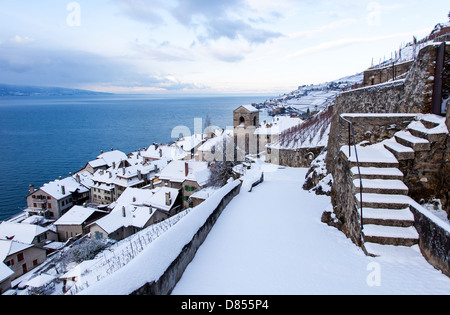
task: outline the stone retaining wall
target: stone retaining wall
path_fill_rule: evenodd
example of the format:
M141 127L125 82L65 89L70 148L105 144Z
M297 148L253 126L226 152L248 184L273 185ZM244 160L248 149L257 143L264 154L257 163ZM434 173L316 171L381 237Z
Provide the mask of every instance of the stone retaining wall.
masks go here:
M325 147L315 147L311 148L287 149L282 149L270 148L266 157L266 162L282 166L300 168L309 168L314 160L322 151Z
M413 206L410 207L415 217L415 225L420 237L420 246L422 253L429 263L450 277L450 232L442 227L430 218L422 213L419 209L419 206Z

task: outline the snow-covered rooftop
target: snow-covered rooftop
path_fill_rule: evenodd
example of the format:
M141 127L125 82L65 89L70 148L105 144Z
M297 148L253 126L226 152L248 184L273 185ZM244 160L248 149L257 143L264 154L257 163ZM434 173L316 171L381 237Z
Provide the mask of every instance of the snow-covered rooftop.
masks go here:
M33 245L29 244L25 244L17 241L7 240L1 240L0 238L0 262L3 262L6 258L6 257L17 253L33 246Z
M173 161L168 165L161 171L160 180L168 180L172 182L176 182L181 183L187 180L191 180L197 182L201 187L208 181L210 174L208 167L208 163L204 162L190 161ZM185 171L185 167L188 163L188 174L186 177Z
M243 109L244 108L248 111L252 113L255 112L259 112L259 110L253 106L251 105L242 105Z
M275 118L274 116L272 123L267 127L268 126L263 124L263 125L255 131L255 134L260 135L278 135L282 133L282 132L300 124L303 122L300 118L293 118L289 116L276 116Z
M103 212L96 209L91 208L87 208L80 206L74 206L65 214L57 221L53 224L56 225L80 225L91 217L96 211Z
M35 237L44 233L50 229L48 228L44 228L37 225L25 224L8 222L4 222L0 224L0 239L7 240L12 240L27 244L32 244Z
M155 208L160 209L158 210L170 211L174 205L179 194L179 190L173 188L163 187L159 189L145 202L145 204ZM169 194L170 198L170 204L166 204L166 194Z
M88 188L82 184L77 182L75 176L70 176L63 179L59 179L49 183L43 185L40 189L54 198L60 200L69 196L73 193L77 191L80 193L84 193L89 191L89 188Z

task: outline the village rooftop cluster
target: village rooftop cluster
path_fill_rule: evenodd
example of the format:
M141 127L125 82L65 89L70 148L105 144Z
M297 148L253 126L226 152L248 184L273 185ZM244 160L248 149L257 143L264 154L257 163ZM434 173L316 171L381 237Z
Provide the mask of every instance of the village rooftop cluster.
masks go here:
M228 145L232 149L232 154L241 155L244 163L248 147L248 135L264 138L264 145L275 136L286 130L303 122L297 116L278 116L273 123L259 123L259 110L249 104L238 108L234 114L237 121L234 131L217 128L206 128L205 133L192 135L180 138L172 144L153 144L148 147L129 154L113 149L108 152L102 152L93 160L88 162L83 169L66 177L61 177L38 188L30 184L26 209L16 216L0 224L0 292L3 293L28 279L27 274L45 262L56 253L63 251L81 239L119 242L151 226L162 222L188 209L194 208L213 195L217 187L210 186L211 163L219 160ZM238 137L236 133L244 134L244 142L241 150L234 145ZM236 177L242 172L242 168L236 167ZM33 283L20 286L33 288Z

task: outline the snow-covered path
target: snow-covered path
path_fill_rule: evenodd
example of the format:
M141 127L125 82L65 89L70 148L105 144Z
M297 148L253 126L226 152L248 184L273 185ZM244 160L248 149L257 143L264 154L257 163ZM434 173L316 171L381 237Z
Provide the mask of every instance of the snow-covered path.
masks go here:
M340 232L320 222L321 214L330 204L330 198L317 196L301 189L307 170L287 168L265 173L265 182L249 193L243 191L230 203L221 216L173 292L173 294L214 295L230 294L247 295L271 294L280 295L303 294L450 294L450 279L429 265L420 254L418 247L400 251L388 256L377 258L368 257Z

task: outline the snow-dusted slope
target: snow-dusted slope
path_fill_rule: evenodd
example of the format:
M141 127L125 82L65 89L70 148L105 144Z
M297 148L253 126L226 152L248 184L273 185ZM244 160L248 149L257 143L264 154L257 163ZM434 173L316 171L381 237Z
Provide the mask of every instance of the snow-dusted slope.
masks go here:
M349 88L356 84L362 83L363 79L363 73L358 74L346 77L333 81L319 84L298 86L300 87L296 90L291 92L269 100L262 104L257 104L258 109L265 109L270 112L276 112L276 109L289 112L305 113L309 110L311 112L318 111L331 105L337 95L344 89Z
M315 195L301 189L306 173L306 169L294 169L284 168L274 172L265 172L265 182L254 189L251 193L243 192L233 200L225 210L173 292L180 295L211 294L274 295L281 294L372 294L376 295L385 294L450 294L450 279L427 263L417 246L385 253L383 257L373 258L367 256L339 231L320 222L321 213L330 205L329 197Z

